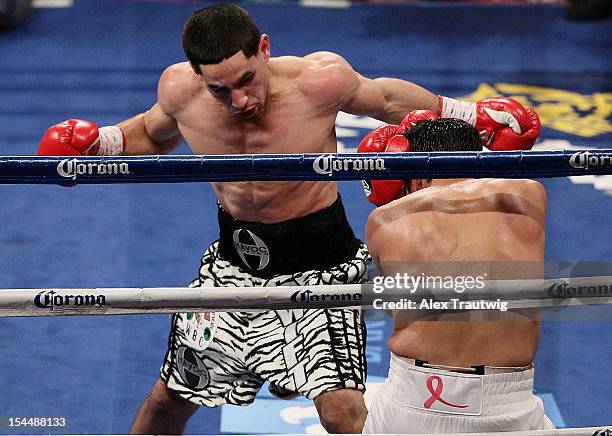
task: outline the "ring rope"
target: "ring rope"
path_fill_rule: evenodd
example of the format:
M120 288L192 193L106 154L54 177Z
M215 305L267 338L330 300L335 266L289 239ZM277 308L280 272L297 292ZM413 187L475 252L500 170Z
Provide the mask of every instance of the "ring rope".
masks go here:
M148 183L190 182L246 181L352 180L379 179L490 177L517 178L542 178L587 175L612 174L612 149L593 150L466 152L405 153L293 154L229 155L200 155L67 157L13 156L0 156L0 184L71 184Z
M499 432L469 433L470 436L608 436L612 435L612 424L595 427L571 428L540 430L529 430L519 431ZM466 436L466 433L449 433L445 436ZM412 436L428 436L428 434L415 434Z
M417 288L413 294L405 289L387 288L381 293L374 292L373 283L340 285L245 287L204 287L116 288L8 289L0 289L0 317L19 316L109 315L126 314L169 313L197 311L240 311L327 308L336 307L374 307L374 300L379 299L389 302L410 298L429 299L436 301L450 301L456 299L467 301L483 300L487 301L506 300L509 308L554 307L593 304L612 304L612 276L600 276L538 280L487 280L483 289L472 289L461 294L449 289Z

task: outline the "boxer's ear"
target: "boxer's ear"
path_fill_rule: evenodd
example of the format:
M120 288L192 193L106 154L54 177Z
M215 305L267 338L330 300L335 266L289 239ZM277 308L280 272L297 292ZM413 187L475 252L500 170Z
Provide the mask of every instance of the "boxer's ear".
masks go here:
M194 72L198 77L201 77L202 75L201 71L199 70L199 66L194 66L190 61L189 64Z
M258 49L266 63L269 60L271 55L270 42L269 36L266 34L262 34L259 41L259 45Z
M431 186L431 179L410 179L406 187L407 189L407 193L409 194L428 187Z

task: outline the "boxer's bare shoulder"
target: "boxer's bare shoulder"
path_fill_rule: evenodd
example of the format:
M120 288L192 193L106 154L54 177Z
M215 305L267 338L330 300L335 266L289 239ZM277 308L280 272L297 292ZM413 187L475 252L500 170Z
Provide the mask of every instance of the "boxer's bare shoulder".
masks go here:
M378 207L371 212L366 223L366 239L368 242L368 247L373 258L377 260L386 247L395 247L397 244L397 236L406 233L402 239L402 245L405 249L410 245L412 245L411 236L414 236L409 232L400 232L399 234L394 223L402 221L402 227L407 219L411 221L420 220L419 216L414 215L409 218L407 217L408 213L406 208L410 206L410 203L419 202L421 197L412 194L382 206ZM414 223L410 226L418 226L418 223Z
M172 65L166 68L159 79L158 86L158 102L165 111L170 114L184 108L195 96L203 94L205 90L196 74L191 67L188 62L180 62Z
M432 247L436 237L449 238L448 231L439 231L448 228L448 219L459 220L461 216L473 221L476 214L495 214L496 218L491 215L490 220L498 225L505 219L504 231L520 236L520 240L538 240L542 238L545 224L546 194L543 185L536 181L527 179L470 179L444 186L432 186L418 191L376 209L370 214L366 226L366 236L370 250L375 255L387 247L396 245L397 237L401 235L403 252L411 252L405 248L409 245L414 246L413 254L428 241L427 246ZM444 246L443 241L439 241L439 245Z
M341 56L335 53L327 51L322 51L309 54L301 58L304 62L308 64L312 72L342 72L351 68L347 61Z
M464 182L465 184L466 192L484 190L491 192L504 192L521 194L529 198L542 199L546 199L546 193L542 184L532 179L511 179L489 178L485 178L483 179L475 179Z
M347 61L337 54L330 52L316 52L302 57L288 57L276 58L277 65L285 71L287 76L292 78L303 94L339 104L350 94L352 89L359 87L359 81L357 75Z
M527 179L494 179L481 179L471 180L465 183L463 187L467 195L475 195L479 198L488 199L498 211L514 215L522 215L535 221L539 225L544 226L547 197L545 189L543 185L535 180Z

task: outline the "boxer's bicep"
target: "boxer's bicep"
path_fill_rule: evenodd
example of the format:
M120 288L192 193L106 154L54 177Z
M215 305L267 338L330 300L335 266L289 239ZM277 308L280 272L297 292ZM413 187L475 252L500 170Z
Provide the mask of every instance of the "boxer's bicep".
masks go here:
M172 123L165 118L156 116L156 105L151 110L133 117L118 124L124 134L125 142L124 155L145 155L164 154L169 152L180 144L180 135L175 127L173 131Z
M345 59L335 53L325 52L311 54L305 58L311 62L311 67L305 70L315 74L306 74L309 92L315 91L321 101L337 111L342 111L356 115L370 115L383 112L385 108L384 96L378 86L371 80L357 73Z
M347 84L347 94L345 97L345 101L341 108L342 111L356 115L364 115L371 116L378 119L385 113L387 104L383 89L379 87L375 81L360 75L359 73L353 72L353 77L351 77Z
M403 80L392 78L379 78L372 81L380 88L385 100L385 111L376 118L389 123L399 124L406 114L414 110L427 110L435 112L438 110L438 96L416 84Z
M165 112L159 103L156 103L150 110L146 112L144 118L145 130L152 140L157 143L164 143L169 141L180 140L180 134L176 119Z
M358 115L367 115L390 124L399 124L407 113L417 109L436 111L438 103L438 96L413 83L398 79L388 78L369 79L355 73L357 80L350 91L350 96L341 110Z

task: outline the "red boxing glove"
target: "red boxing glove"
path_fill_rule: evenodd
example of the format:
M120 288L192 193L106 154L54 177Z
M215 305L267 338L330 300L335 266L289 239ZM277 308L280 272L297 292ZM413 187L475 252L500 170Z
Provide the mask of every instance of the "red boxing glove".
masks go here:
M94 123L89 121L73 119L70 119L53 126L48 129L43 136L40 142L37 154L44 156L80 156L85 155L89 156L102 155L118 155L122 154L125 144L125 140L121 131L117 126L109 126L100 128Z
M422 110L415 110L407 114L400 124L399 127L402 133L412 129L416 123L416 122L424 120L435 120L440 118L440 116L432 111Z
M405 136L400 134L399 126L391 125L384 125L372 131L361 140L358 149L358 153L404 152L409 150L409 143ZM405 195L405 180L376 180L366 181L365 179L362 183L363 188L369 201L377 206L381 206L401 197Z
M483 145L494 151L505 150L526 150L531 149L540 133L541 127L539 118L533 110L525 107L514 99L505 97L495 97L484 99L476 103L464 102L440 96L439 114L444 118L459 118L475 126L480 133Z
M488 124L489 128L484 130L486 133L484 137L482 134L483 129L479 128L477 123L476 127L481 134L483 140L488 136L486 144L489 149L494 151L513 150L530 150L533 146L540 135L542 128L538 115L533 109L524 107L518 102L509 98L500 100L508 100L508 104L502 101L501 102L494 98L488 98L478 102L478 113L483 113L482 118L479 114L479 119L483 119L483 127ZM494 125L497 121L499 116L502 120L506 119L510 122L507 127Z
M388 152L408 152L412 150L409 141L403 134L413 128L416 122L424 120L434 120L439 118L438 114L430 111L422 110L416 110L407 114L399 126L391 125L386 125L378 128L371 132L363 138L358 147L358 152L363 153L371 152L375 153ZM406 180L374 180L368 181L364 180L362 183L363 188L369 201L377 206L381 206L402 197L406 194Z
M511 98L499 97L494 97L481 100L476 104L477 110L477 116L476 127L487 147L491 150L497 151L502 150L528 150L532 148L540 133L541 127L538 115L531 108L526 108L517 101Z

